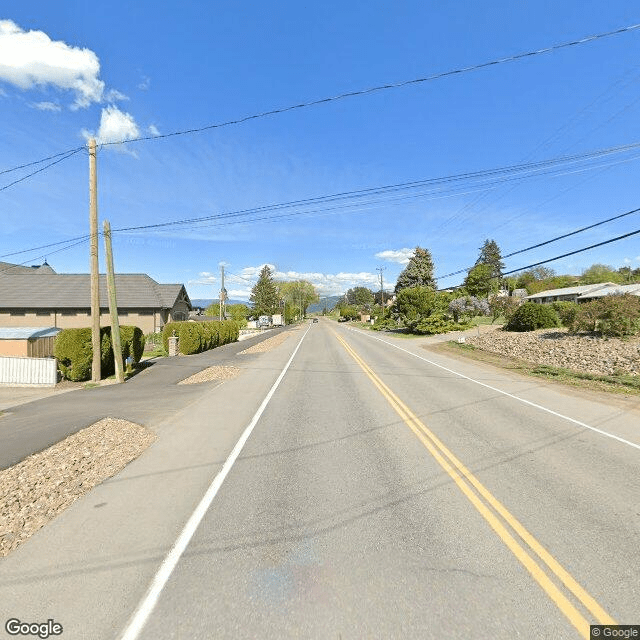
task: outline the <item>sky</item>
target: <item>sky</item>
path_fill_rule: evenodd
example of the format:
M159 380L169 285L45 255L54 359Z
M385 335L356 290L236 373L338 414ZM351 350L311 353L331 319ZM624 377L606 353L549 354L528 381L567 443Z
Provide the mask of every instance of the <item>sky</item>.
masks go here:
M89 272L89 244L69 242L88 233L88 137L98 138L98 217L111 223L116 271L148 274L161 283L184 283L191 298L217 298L223 266L230 298L246 300L263 264L271 265L278 279L307 279L322 296L337 295L356 285L379 289L379 267L389 291L417 245L432 251L439 288L458 285L465 275L443 276L472 266L485 239L494 239L505 255L639 207L640 148L576 162L545 165L544 170L427 183L423 181L561 158L640 142L640 30L433 80L359 95L182 135L162 135L240 120L249 116L359 90L457 70L640 23L637 2L581 0L525 2L504 1L455 3L370 1L306 3L284 0L267 3L196 2L4 0L0 9L0 172L76 148L76 153L0 175L0 260L28 264L47 262L60 273ZM513 270L640 229L640 214L634 214L505 260L505 270ZM640 268L640 234L547 264L559 273L578 274L593 263ZM414 182L418 185L355 195L351 192ZM117 230L196 219L209 220L129 231ZM6 189L10 183L60 158L60 162ZM351 196L313 202L299 201L346 193ZM125 144L104 144L140 137L149 139Z

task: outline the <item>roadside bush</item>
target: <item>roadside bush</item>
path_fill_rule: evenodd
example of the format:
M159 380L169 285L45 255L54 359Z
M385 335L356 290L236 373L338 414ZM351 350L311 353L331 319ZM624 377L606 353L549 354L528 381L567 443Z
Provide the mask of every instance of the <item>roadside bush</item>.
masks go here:
M168 351L168 339L175 334L179 339L179 345L180 353L187 355L198 353L238 340L240 327L236 321L231 320L219 321L207 322L188 322L190 321L168 323L163 327L162 339L165 350Z
M124 325L120 327L120 328L123 363L130 356L136 364L140 361L144 350L145 342L145 338L142 331L139 327Z
M472 325L469 323L459 323L451 320L443 313L434 313L426 318L419 320L411 329L412 333L427 335L432 335L467 329Z
M168 338L174 336L179 336L179 328L184 322L169 322L164 325L162 332L162 341L164 349L168 352Z
M578 303L569 301L556 301L550 304L556 312L563 326L570 327L573 323L579 306Z
M179 338L179 347L181 354L188 355L199 353L203 350L203 345L202 336L204 332L200 323L192 322L183 322L179 328L178 336Z
M579 305L569 329L573 332L595 332L608 337L624 337L640 334L640 297L629 294L624 295L610 295L588 302Z
M83 328L81 329L63 329L56 337L54 347L54 354L58 361L58 365L63 377L68 380L77 381L88 380L91 376L93 351L91 341L91 328Z
M489 303L486 299L473 296L466 296L454 299L449 302L448 309L449 313L453 316L454 321L458 322L465 319L470 319L475 316L480 315L485 316L490 314L490 307Z
M489 301L489 305L493 323L498 317L503 316L506 322L508 322L512 316L520 306L518 299L511 296L492 296Z
M390 330L397 329L398 327L397 321L392 318L388 317L383 319L379 317L372 326L373 329L378 331L383 330Z
M515 311L503 329L510 331L530 331L543 328L551 328L559 326L559 320L555 311L551 306L543 304L538 304L531 302L526 302Z
M91 328L80 328L76 329L66 329L60 332L56 338L54 348L54 354L58 361L58 365L64 378L73 381L81 381L91 379L93 354ZM134 358L135 363L139 361L144 347L144 338L140 329L132 326L122 326L121 331L121 343L123 355L123 359L130 355ZM101 377L106 378L113 374L115 370L114 355L112 344L111 327L102 327L101 332Z

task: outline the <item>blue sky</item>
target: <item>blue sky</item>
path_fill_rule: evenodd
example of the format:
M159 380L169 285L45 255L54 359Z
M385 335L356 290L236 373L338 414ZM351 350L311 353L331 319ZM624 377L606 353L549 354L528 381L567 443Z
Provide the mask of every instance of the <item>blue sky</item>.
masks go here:
M637 3L620 1L445 3L408 2L236 3L183 1L179 3L4 0L0 17L0 171L84 144L90 132L107 141L195 128L367 87L422 77L640 23ZM640 140L640 30L586 44L439 80L324 104L200 133L102 148L99 153L99 215L116 229L214 215L341 192L482 170L627 144ZM272 264L280 277L312 280L322 295L338 294L355 285L378 287L376 267L383 266L386 285L390 288L416 244L432 251L438 276L472 265L485 238L495 238L504 254L640 206L638 151L590 163L588 171L564 170L479 191L479 184L461 183L458 193L403 192L404 197L310 214L303 206L291 209L292 217L222 225L196 225L114 234L115 269L122 272L145 272L161 282L184 282L192 298L217 297L219 263L227 264L227 288L233 298L246 298L261 264ZM75 237L88 232L88 158L83 152L0 193L0 256ZM507 260L506 269L515 269L640 228L638 214ZM594 262L640 267L640 235L550 264L560 273L579 273ZM0 260L39 263L44 255L58 272L87 272L89 260L87 243L54 254L55 248L8 256ZM0 175L1 188L28 170ZM458 284L461 276L439 280L440 287Z

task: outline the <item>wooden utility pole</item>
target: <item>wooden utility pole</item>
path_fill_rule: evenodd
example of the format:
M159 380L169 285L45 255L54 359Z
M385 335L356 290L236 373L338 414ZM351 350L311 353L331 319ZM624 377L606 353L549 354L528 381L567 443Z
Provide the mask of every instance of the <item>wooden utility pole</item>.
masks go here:
M89 186L90 196L89 200L90 244L90 270L91 292L92 346L93 353L92 368L92 382L99 382L101 378L101 354L99 276L98 249L98 226L97 193L96 140L92 138L88 142L89 150Z
M110 223L105 220L103 224L105 248L107 277L107 284L111 322L111 333L114 356L116 381L118 383L124 383L124 377L120 330L118 314L112 247L112 243Z
M226 292L224 284L224 265L220 265L221 275L221 288L219 298L219 320L222 321L225 316L225 308Z
M382 315L383 319L384 317L384 313L385 309L384 304L384 299L383 278L383 272L385 268L386 267L379 267L375 269L380 272L380 287L381 297Z

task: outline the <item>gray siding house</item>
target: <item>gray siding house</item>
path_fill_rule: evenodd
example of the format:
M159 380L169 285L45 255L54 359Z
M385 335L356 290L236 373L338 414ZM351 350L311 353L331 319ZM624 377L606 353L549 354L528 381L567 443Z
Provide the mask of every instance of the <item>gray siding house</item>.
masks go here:
M54 272L42 272L38 269L23 271L3 270L0 266L0 327L23 327L46 326L62 328L78 328L91 326L90 307L90 276L86 274L58 274ZM183 284L160 284L145 274L117 274L115 278L120 324L139 326L145 334L161 330L165 323L170 321L187 320L192 306ZM111 322L109 316L106 275L99 275L101 326L109 326Z

